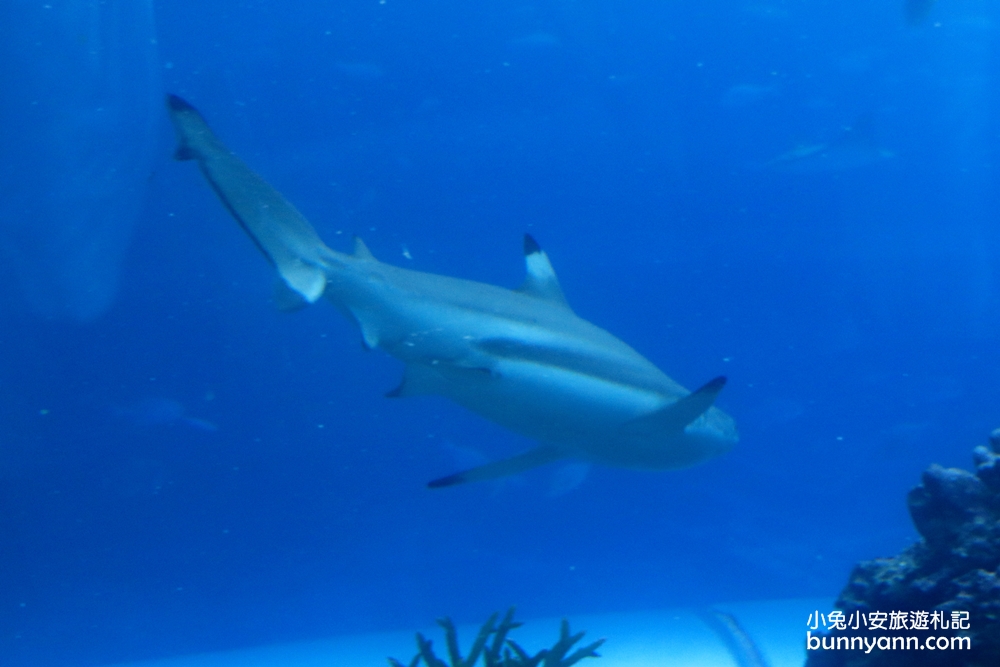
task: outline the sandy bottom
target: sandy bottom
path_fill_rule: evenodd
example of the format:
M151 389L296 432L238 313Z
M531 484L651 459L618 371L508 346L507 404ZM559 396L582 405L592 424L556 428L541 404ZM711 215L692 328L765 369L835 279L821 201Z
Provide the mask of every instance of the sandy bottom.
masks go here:
M569 616L572 631L587 630L581 645L602 637L607 638L599 660L589 659L577 664L581 667L758 667L736 663L718 635L691 609L678 609L627 613ZM406 665L416 652L413 630L339 637L309 642L264 646L233 651L201 654L126 664L130 667L387 667L386 656L394 656ZM712 608L733 614L761 651L770 667L802 667L805 659L805 636L809 615L817 610L826 614L832 607L832 599L793 599L721 604ZM512 638L531 652L549 646L558 638L559 619L519 619L526 624L512 633ZM432 640L439 657L446 659L446 650L440 628L421 629ZM470 625L458 628L464 651L473 639L478 628Z

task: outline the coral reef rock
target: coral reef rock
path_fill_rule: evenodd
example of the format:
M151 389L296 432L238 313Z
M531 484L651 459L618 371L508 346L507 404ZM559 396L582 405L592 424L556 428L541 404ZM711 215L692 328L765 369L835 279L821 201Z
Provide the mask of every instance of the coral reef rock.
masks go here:
M437 623L444 629L450 664L437 657L432 648L432 643L420 633L416 634L418 652L407 666L393 658L388 658L391 667L416 667L423 661L426 667L473 667L481 657L483 667L570 667L584 658L601 656L595 651L606 641L602 639L569 653L573 646L582 639L585 633L571 634L568 621L564 619L561 624L559 640L549 649L544 649L532 656L506 635L523 624L513 621L514 608L511 607L497 626L498 613L494 613L481 628L467 656L463 658L460 652L456 629L450 618L437 619Z
M980 446L973 451L976 473L933 465L923 473L922 483L910 491L907 500L912 520L922 539L893 558L881 558L858 564L835 605L847 619L871 618L872 612L884 612L890 617L885 630L862 627L825 630L807 651L807 667L1000 667L1000 459L1000 428L990 434L990 447ZM861 648L836 647L836 639L860 637L874 641L883 636L883 647ZM949 645L943 649L941 639L931 648L926 643L928 638L948 637ZM892 639L915 637L911 648L905 648L905 639L893 648ZM896 616L896 623L891 623L892 612L906 612ZM967 638L969 642L959 639L952 648L950 638Z

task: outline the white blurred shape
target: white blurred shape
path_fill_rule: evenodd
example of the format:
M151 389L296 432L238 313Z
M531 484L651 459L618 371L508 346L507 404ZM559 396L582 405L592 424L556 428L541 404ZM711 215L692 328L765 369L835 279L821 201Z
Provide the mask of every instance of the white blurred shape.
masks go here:
M0 255L12 269L31 308L44 316L86 322L96 319L113 305L118 287L120 265L142 205L154 158L160 91L151 0L72 0L50 4L10 0L0 3L0 57L4 64L4 102L0 109L6 156L0 163Z

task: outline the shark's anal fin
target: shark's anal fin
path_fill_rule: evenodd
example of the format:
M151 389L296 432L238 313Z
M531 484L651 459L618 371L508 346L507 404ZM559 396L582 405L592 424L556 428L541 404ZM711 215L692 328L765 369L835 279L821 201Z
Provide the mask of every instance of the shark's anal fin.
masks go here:
M644 415L626 423L624 428L637 431L651 430L662 433L679 432L709 409L726 382L726 376L718 376L690 394L665 407L650 414Z
M517 291L561 305L568 307L554 270L547 255L529 234L524 235L524 249L526 269L526 278Z
M556 447L543 445L513 457L490 463L434 480L428 483L428 488L440 488L464 483L494 479L519 473L564 458L564 453Z

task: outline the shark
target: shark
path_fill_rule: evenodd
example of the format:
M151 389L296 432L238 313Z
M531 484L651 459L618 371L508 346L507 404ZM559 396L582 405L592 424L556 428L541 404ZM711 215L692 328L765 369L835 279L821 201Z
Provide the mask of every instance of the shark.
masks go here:
M874 136L874 124L871 115L863 114L851 125L843 127L838 135L828 142L804 143L769 160L762 166L774 170L795 173L831 173L847 171L863 168L878 164L895 157L894 152L876 144Z
M440 395L538 444L513 457L492 461L430 481L428 487L437 488L509 476L566 458L619 467L660 470L689 467L729 451L739 441L734 419L713 404L727 379L719 375L692 392L678 384L631 347L603 329L577 316L568 304L546 252L527 234L523 241L526 278L514 289L403 268L377 260L359 237L350 253L329 248L302 214L275 189L226 147L191 103L169 94L165 102L178 139L175 159L195 161L213 191L277 272L278 304L288 309L306 306L324 297L358 327L364 347L381 350L406 364L401 383L385 395L394 399L424 395Z

